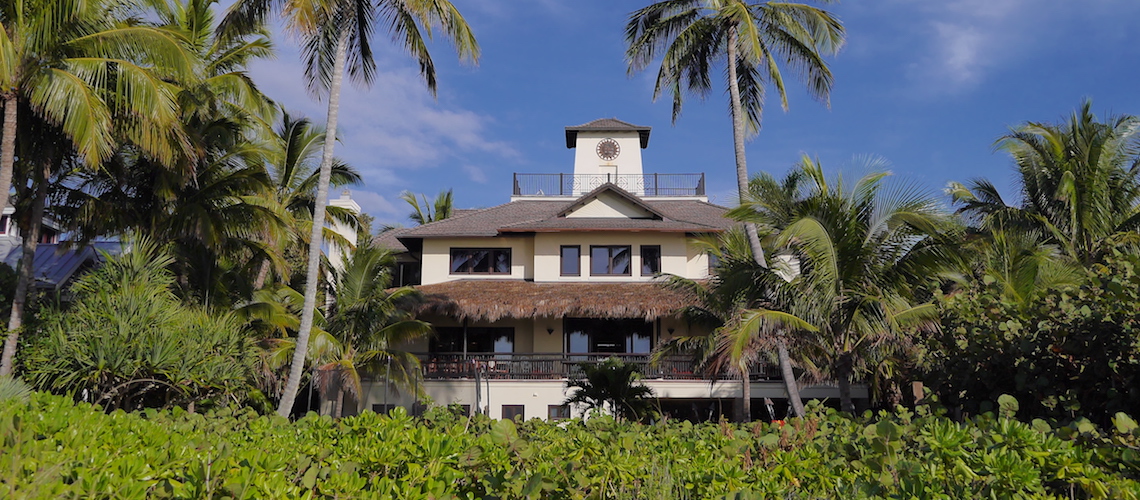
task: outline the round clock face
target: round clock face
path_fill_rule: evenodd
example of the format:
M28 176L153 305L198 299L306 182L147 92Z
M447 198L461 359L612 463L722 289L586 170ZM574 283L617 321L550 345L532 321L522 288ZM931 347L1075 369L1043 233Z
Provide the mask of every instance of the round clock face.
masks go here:
M616 159L619 155L620 151L619 144L614 140L610 138L606 138L599 142L596 148L596 152L599 157L604 160L609 161Z

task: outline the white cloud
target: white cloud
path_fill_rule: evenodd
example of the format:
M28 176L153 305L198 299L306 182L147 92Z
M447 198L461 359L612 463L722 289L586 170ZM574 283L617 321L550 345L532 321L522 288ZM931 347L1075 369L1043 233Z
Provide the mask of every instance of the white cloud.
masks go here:
M488 128L492 121L490 117L438 101L431 96L422 79L403 55L384 42L376 45L377 74L371 88L363 89L347 83L342 89L338 122L338 155L360 170L370 187L407 185L399 173L403 170L456 165L473 153L491 156L494 161L518 161L522 156L512 144L493 139ZM251 72L265 93L294 110L302 112L318 123L325 123L327 112L325 101L316 101L307 91L301 62L297 50L291 46L279 47L277 60L255 62Z
M360 205L363 212L371 215L382 221L390 221L403 218L406 214L401 209L397 207L385 197L373 191L367 190L355 189L351 191L352 198Z
M469 178L474 182L481 184L487 183L487 179L486 175L483 170L476 166L472 165L464 165L463 170L467 173Z
M916 46L922 52L909 65L909 77L931 94L952 93L971 90L984 83L985 79L1003 66L1029 56L1038 55L1067 36L1097 37L1105 26L1121 23L1136 12L1140 3L1133 0L1090 0L1083 2L1072 2L1068 0L946 0L937 2L908 0L896 0L877 4L878 15L891 15L917 34ZM1097 25L1097 31L1081 27Z

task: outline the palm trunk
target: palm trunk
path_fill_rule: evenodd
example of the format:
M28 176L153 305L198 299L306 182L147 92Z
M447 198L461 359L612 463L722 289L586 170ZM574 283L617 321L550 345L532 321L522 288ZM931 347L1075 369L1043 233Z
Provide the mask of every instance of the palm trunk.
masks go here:
M744 120L737 75L737 34L735 28L729 30L729 37L727 48L729 87L733 125L733 133L738 193L741 203L746 198L748 187L748 177L746 161L744 129ZM777 349L786 392L795 415L802 416L804 411L797 383L793 372L786 342L783 338L777 338ZM766 258L754 224L746 221L745 229L754 258L757 264L767 269Z
M7 206L11 187L14 168L15 138L17 127L17 113L18 103L15 92L5 94L3 100L4 115L3 122L2 141L0 141L0 210Z
M749 371L747 367L741 367L742 393L742 407L741 422L747 423L751 421L751 400L750 377Z
M323 231L328 195L336 133L340 94L345 66L349 32L346 30L339 35L336 48L329 98L327 120L319 178L312 220L312 230L310 239L302 318L298 333L296 347L286 385L277 412L280 416L288 416L291 411L298 392L307 354L308 343L314 319Z
M268 277L270 270L271 265L269 259L265 259L262 263L259 270L258 274L255 280L254 286L254 290L260 290L264 287Z
M342 387L340 387L338 382L337 392L337 396L335 401L335 405L333 411L333 418L338 419L342 418L345 392Z
M851 393L851 379L853 368L852 363L853 361L848 353L840 356L839 360L836 364L836 375L839 387L840 401L840 406L842 411L854 414L855 410Z
M28 292L33 283L34 275L33 267L35 254L40 236L51 166L50 160L45 160L41 167L41 178L38 179L27 231L24 235L17 283L8 326L8 333L0 360L0 376L10 376L13 372L15 354L21 331Z

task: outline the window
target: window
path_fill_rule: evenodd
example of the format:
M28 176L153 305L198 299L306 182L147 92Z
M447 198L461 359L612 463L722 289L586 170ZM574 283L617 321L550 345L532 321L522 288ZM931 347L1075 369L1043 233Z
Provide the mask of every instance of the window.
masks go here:
M652 324L641 319L566 318L564 322L565 340L565 353L613 353L617 354L628 353L646 354L651 351Z
M708 253L708 272L710 276L716 273L716 269L720 264L720 259L718 255L714 253Z
M569 405L548 405L548 420L554 421L555 420L564 420L570 418L570 409Z
M641 258L641 276L652 276L661 273L661 246L640 246Z
M502 405L502 419L519 420L525 420L525 405Z
M412 262L398 262L396 267L395 286L409 286L421 284L421 266L417 260Z
M450 270L451 274L511 274L511 250L507 248L451 248L451 263Z
M614 275L627 276L631 275L631 261L630 257L631 251L631 246L591 246L591 275Z
M560 255L561 253L561 275L566 276L580 276L580 246L561 246Z
M374 413L379 414L388 414L398 405L392 404L373 404L371 408Z
M0 234L8 234L8 227L10 223L10 216L5 215L0 217Z
M467 344L466 353L514 353L514 329L510 327L468 327L466 334ZM435 327L436 335L430 340L430 350L434 353L459 353L464 352L464 327Z

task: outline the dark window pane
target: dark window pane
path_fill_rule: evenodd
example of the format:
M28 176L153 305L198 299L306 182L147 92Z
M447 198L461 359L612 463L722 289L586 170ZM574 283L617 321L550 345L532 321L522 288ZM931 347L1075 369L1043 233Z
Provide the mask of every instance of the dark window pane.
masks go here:
M562 420L570 418L570 409L569 405L548 405L548 420Z
M591 274L599 275L604 274L609 274L609 247L591 247Z
M478 273L489 273L491 270L489 258L489 250L476 250L472 252L474 256L473 260L471 272Z
M484 274L510 274L511 254L510 249L474 249L452 248L451 253L451 274L469 274L473 273Z
M494 250L495 264L495 273L510 273L510 254L509 250Z
M653 328L652 323L639 319L566 318L564 322L567 352L572 353L585 353L589 352L606 353L648 353L651 349Z
M471 252L467 250L452 250L451 265L451 273L466 272L469 267L469 263L472 258Z
M658 246L641 246L641 257L642 265L641 274L646 276L659 274L661 270L661 248Z
M514 329L510 327L467 327L467 353L489 353L493 352L506 353L514 352ZM463 352L463 327L435 327L436 334L430 341L430 352L453 353Z
M631 246L591 246L591 274L596 275L630 275Z
M612 262L611 274L627 275L631 274L631 251L630 247L611 247L613 264Z
M580 275L580 247L576 246L561 246L561 275L576 276Z
M502 405L502 419L519 420L525 420L525 405Z

